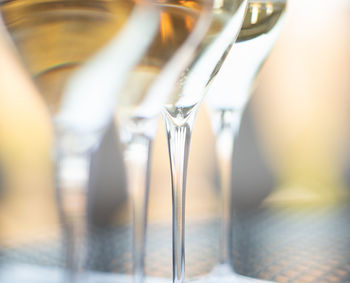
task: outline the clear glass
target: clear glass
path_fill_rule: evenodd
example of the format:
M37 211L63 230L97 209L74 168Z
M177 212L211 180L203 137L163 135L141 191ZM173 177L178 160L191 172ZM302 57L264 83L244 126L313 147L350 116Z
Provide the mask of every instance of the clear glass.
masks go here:
M165 118L168 143L168 146L170 161L172 191L172 227L173 231L172 235L173 255L173 282L184 282L185 278L185 204L186 184L187 170L189 151L194 115L184 124L179 126L171 122L171 118Z
M158 28L158 13L153 5L141 1L136 5L129 1L75 1L73 6L70 1L59 1L43 0L23 1L4 1L0 6L3 22L27 68L35 81L52 114L55 133L54 153L56 189L59 211L63 228L65 253L66 275L65 282L86 281L84 270L86 259L86 250L85 235L87 231L87 220L86 207L88 195L88 185L91 154L98 145L103 133L113 116L116 100L127 75L144 54Z
M116 114L116 118L120 133L120 139L123 146L124 158L127 170L129 192L133 214L133 264L134 282L143 282L144 277L145 238L146 234L148 198L150 171L150 154L152 141L157 128L158 115L172 91L173 87L179 79L181 75L193 59L194 53L203 39L210 24L213 1L209 0L198 1L197 5L191 5L191 1L171 0L167 1L156 1L156 5L160 12L160 28L146 54L130 75L126 85L119 99Z
M185 278L185 204L187 167L191 136L196 113L204 95L206 86L215 76L219 69L227 53L234 42L241 27L246 9L247 1L243 0L221 0L219 1L214 1L213 12L213 18L208 31L201 45L197 48L196 55L190 66L183 73L174 90L163 110L162 114L166 129L171 171L173 219L173 282L184 282ZM200 1L191 1L194 3L200 3Z
M211 279L234 275L233 269L232 250L232 217L233 213L232 200L232 184L231 175L232 157L234 146L234 141L239 130L242 113L249 96L253 82L257 74L279 35L286 4L286 0L249 0L247 13L236 43L232 47L220 71L208 87L208 91L206 101L209 111L212 124L216 139L216 153L220 178L221 190L221 223L219 250L219 263L214 269L211 275Z
M91 154L98 145L105 128L111 119L111 113L116 111L125 155L129 187L133 207L134 231L133 243L134 282L142 282L144 278L144 253L147 203L149 180L149 156L152 139L156 129L156 120L174 84L178 81L180 75L193 58L193 54L206 32L210 22L213 0L203 0L195 6L183 1L132 1L118 0L112 1L98 0L75 1L73 6L70 1L62 1L62 6L51 0L34 0L30 1L7 1L1 8L5 24L26 64L42 92L53 115L56 135L55 157L57 194L66 242L67 281L85 281L83 271L86 258L84 238L86 231L86 202L88 195L88 179ZM123 27L117 38L112 38L115 31ZM97 49L101 50L89 60L90 55ZM21 17L25 25L16 25ZM87 61L80 68L76 68L80 63Z
M126 167L127 174L128 186L133 214L133 266L134 282L142 282L144 275L145 238L146 233L147 209L148 200L149 182L150 159L151 141L150 139L142 135L134 135L132 140L129 143L124 152L124 158L127 168Z

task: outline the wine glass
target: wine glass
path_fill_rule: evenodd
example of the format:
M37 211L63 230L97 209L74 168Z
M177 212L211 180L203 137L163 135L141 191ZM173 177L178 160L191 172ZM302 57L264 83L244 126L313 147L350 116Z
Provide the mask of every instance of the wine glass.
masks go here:
M216 153L217 157L221 188L221 199L220 203L221 211L221 225L219 251L219 263L214 270L213 274L233 274L232 268L233 264L231 256L232 248L232 222L231 169L234 139L238 132L240 124L241 116L250 94L253 81L274 44L280 32L283 20L284 13L286 6L286 0L249 0L247 13L236 42L231 49L224 62L220 71L207 87L206 104L209 110L212 125L216 139Z
M156 9L146 1L138 1L136 5L133 1L115 0L69 0L11 0L1 3L0 7L3 22L27 68L37 85L52 115L54 130L56 138L54 148L56 189L60 215L64 230L67 273L69 281L77 281L84 267L86 245L80 240L86 232L86 212L87 186L91 153L98 144L107 125L113 116L116 99L128 73L139 60L151 42L158 26Z
M152 141L157 129L158 116L172 91L174 86L179 80L181 75L193 60L195 53L203 39L210 24L213 0L192 1L174 0L155 1L155 6L160 10L160 28L152 43L143 57L130 74L125 87L118 99L115 117L119 128L121 142L123 149L126 168L128 187L133 215L133 266L134 282L143 282L144 276L144 261L148 198L150 167L150 154Z
M190 142L194 120L199 106L203 98L206 86L218 71L227 53L234 42L237 36L242 24L247 5L247 0L215 0L213 8L213 19L203 41L196 51L196 56L188 68L184 71L173 92L163 109L162 114L166 129L169 153L171 173L172 192L173 236L173 282L184 282L185 276L185 241L184 237L185 219L185 194L187 167ZM198 5L202 2L198 0L186 1L190 5Z

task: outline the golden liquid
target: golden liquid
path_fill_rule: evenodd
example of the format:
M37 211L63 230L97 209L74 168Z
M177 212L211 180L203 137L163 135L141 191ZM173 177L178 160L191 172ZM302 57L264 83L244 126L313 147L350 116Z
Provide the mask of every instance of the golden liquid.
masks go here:
M269 1L271 2L263 1L250 1L248 5L247 13L244 19L244 21L236 42L240 42L251 39L255 38L263 34L269 33L277 23L281 17L286 7L286 2Z
M155 40L140 64L135 68L130 77L123 94L121 103L124 109L129 107L130 111L142 102L147 92L145 91L152 83L164 64L164 60L169 58L184 41L189 34L194 28L205 0L175 0L167 1L169 5L163 3L163 11L161 14L161 20L159 36ZM203 39L197 48L193 61L183 73L181 78L178 83L178 88L173 92L168 101L166 106L169 112L172 112L171 108L176 108L176 104L184 95L182 88L186 83L188 73L193 71L193 68L198 60L206 60L206 51L214 41L218 39L226 25L241 6L244 0L214 0L213 16L210 25ZM232 35L232 40L221 50L215 50L218 63L226 48L236 39ZM187 107L181 109L183 114L189 113L193 107L193 103ZM215 66L208 67L208 79ZM200 89L198 98L195 102L199 102L203 95ZM240 24L237 28L237 34L239 30ZM174 113L178 110L174 109Z
M210 26L203 40L197 50L196 56L191 65L187 68L178 84L176 89L166 104L166 108L168 112L173 118L177 117L184 118L190 114L194 108L202 99L205 92L205 87L219 70L228 51L234 42L241 26L241 20L243 20L244 14L245 0L214 0L212 19ZM198 80L197 86L190 92L184 90L191 80ZM229 25L230 29L226 29ZM200 65L200 68L195 68ZM189 95L192 98L188 99Z
M54 113L58 110L62 96L62 91L67 80L72 72L115 36L116 32L121 29L128 18L134 6L134 1L130 0L13 0L1 4L1 11L5 24L15 43L24 62L37 84L50 108ZM137 96L135 89L131 90L133 104L142 98L141 91L150 84L150 76L144 73L148 67L154 77L175 52L180 45L182 45L195 26L201 10L203 6L201 1L171 0L157 4L161 10L159 31L150 48L137 69L135 77L131 76L132 81L145 86L138 88L139 92ZM141 78L146 75L146 79Z
M55 111L58 105L64 84L71 73L111 39L124 24L134 5L131 1L115 0L102 0L98 1L86 0L15 0L1 4L1 10L4 21L23 60L30 73L34 77L50 108Z
M215 0L214 3L213 14L213 18L211 24L204 40L202 44L202 49L204 49L214 41L218 35L222 32L223 29L232 17L237 11L241 6L244 1L242 0ZM234 41L234 38L231 39Z
M147 95L147 91L164 66L175 53L179 47L183 44L195 27L199 18L203 6L200 1L192 1L175 0L171 1L165 1L170 4L157 4L161 9L159 31L145 55L140 62L131 73L119 101L118 105L123 111L132 112L135 107L142 103Z

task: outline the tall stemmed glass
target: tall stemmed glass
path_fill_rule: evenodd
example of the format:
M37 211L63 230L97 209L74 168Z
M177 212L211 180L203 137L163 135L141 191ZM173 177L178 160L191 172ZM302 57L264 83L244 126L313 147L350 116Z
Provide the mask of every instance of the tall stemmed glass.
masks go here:
M66 260L69 281L76 281L84 267L86 244L80 240L86 232L86 212L87 186L91 153L98 144L103 132L113 115L116 99L127 74L139 60L151 42L158 26L157 11L146 1L138 1L137 5L133 1L117 0L12 0L1 2L0 6L4 24L9 32L26 66L41 92L52 114L56 139L54 148L56 185L59 207L65 234Z
M163 117L166 127L170 161L172 186L173 232L173 282L184 282L185 274L185 232L185 192L187 167L191 135L196 113L204 95L206 85L214 77L221 65L224 59L226 54L235 40L241 27L246 9L247 0L215 0L213 8L213 19L203 42L197 49L195 58L187 69L183 73L163 111ZM200 5L202 1L198 0L192 0L190 1L182 1L188 6L196 6Z
M216 153L218 162L221 185L221 200L220 207L222 208L219 250L219 264L215 269L224 273L232 273L232 226L231 168L234 139L238 132L242 113L251 91L252 84L262 64L268 55L276 40L279 34L286 5L286 0L249 0L247 13L244 20L243 25L236 42L231 49L220 71L208 87L208 92L206 98L206 103L209 109L212 124L216 138Z
M124 156L127 171L128 189L130 196L133 213L133 266L134 282L142 282L144 278L144 262L147 207L149 184L151 143L157 128L157 118L173 88L180 76L192 61L198 46L202 41L210 24L213 0L203 0L192 6L191 1L175 0L159 0L154 3L160 12L160 29L148 50L129 76L127 83L117 103L116 117L120 133L120 139L123 146Z

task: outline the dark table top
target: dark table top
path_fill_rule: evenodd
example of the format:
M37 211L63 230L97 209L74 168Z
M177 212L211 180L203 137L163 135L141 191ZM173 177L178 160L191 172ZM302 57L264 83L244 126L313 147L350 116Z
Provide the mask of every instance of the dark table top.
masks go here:
M272 206L244 211L237 211L234 220L233 247L234 267L237 273L256 278L261 278L279 282L350 282L350 206L346 204L336 205ZM89 240L89 259L87 264L90 270L131 274L131 236L130 227L123 226L106 229L91 229ZM186 278L201 276L209 272L217 262L217 251L219 220L214 218L207 221L188 221L186 233ZM3 263L21 263L53 267L63 267L61 239L49 239L44 242L33 243L13 248L3 247L0 258ZM148 229L146 267L146 274L153 277L171 277L171 226L166 224L151 224Z

